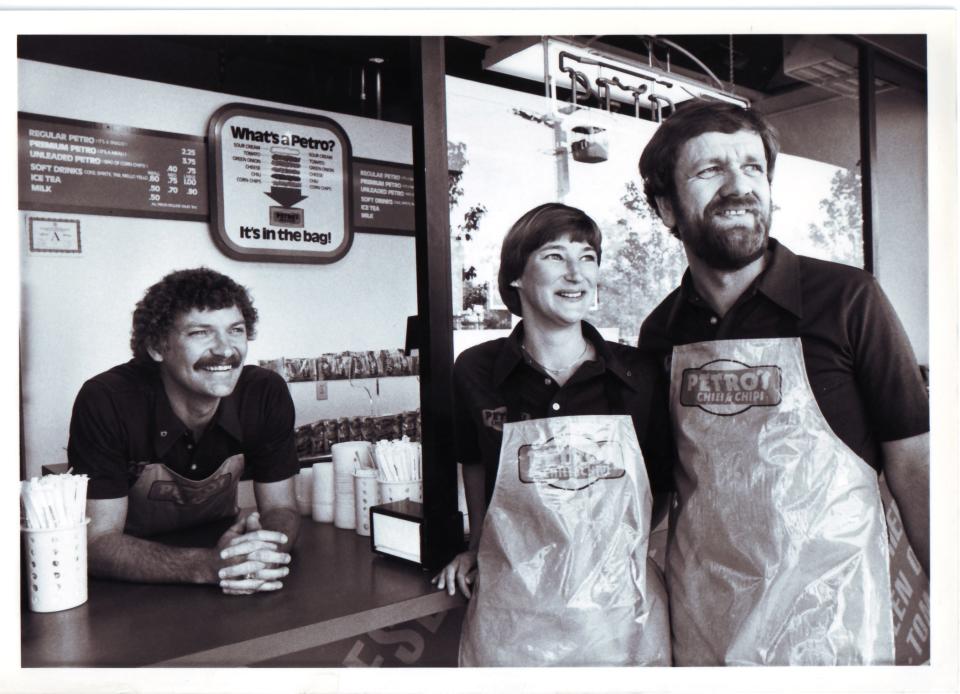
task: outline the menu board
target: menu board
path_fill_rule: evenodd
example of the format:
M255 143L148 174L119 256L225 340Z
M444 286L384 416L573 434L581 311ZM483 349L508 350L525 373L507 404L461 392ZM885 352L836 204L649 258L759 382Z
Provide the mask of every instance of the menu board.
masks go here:
M413 166L366 158L352 159L348 136L331 118L237 104L220 109L210 123L221 126L214 139L202 137L22 112L18 114L19 209L212 222L215 240L229 256L262 260L332 262L346 253L356 232L412 235L415 231Z
M215 241L227 255L240 260L329 263L340 259L350 248L353 238L349 216L351 193L351 146L346 132L329 117L244 104L228 104L212 115L208 129L208 142L215 198L211 213L211 226Z
M20 112L18 120L19 209L65 211L94 214L191 220L206 220L208 216L207 174L203 138L193 136Z
M354 205L353 222L355 227L402 232L411 232L415 230L414 180L412 167L400 164L395 164L363 159L354 159L353 194Z

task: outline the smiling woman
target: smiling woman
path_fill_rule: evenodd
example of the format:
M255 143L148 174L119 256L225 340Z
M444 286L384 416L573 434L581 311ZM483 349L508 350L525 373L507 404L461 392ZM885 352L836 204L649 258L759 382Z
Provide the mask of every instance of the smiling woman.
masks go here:
M578 364L593 355L590 345L583 336L580 325L595 300L602 236L594 221L581 211L560 204L545 204L530 210L515 223L503 242L499 283L506 306L524 318L525 330L523 349L562 384ZM556 364L566 364L562 369Z
M537 249L530 257L521 277L513 281L512 285L518 289L522 307L522 315L527 319L528 329L535 323L550 322L560 326L576 324L585 317L595 295L598 267L596 251L587 243L572 241L569 236L564 236Z
M505 306L523 318L510 335L466 349L455 362L454 375L457 458L462 464L471 533L470 546L435 577L438 588L472 597L464 624L459 658L462 665L653 665L670 663L665 593L658 570L647 558L653 493L665 492L673 450L666 415L664 379L656 363L632 347L605 341L595 327L584 320L595 300L602 236L594 220L577 208L552 202L527 211L512 225L503 242L498 283ZM556 439L534 476L519 471L535 443ZM593 595L590 600L567 599L571 596ZM522 625L512 615L524 613Z

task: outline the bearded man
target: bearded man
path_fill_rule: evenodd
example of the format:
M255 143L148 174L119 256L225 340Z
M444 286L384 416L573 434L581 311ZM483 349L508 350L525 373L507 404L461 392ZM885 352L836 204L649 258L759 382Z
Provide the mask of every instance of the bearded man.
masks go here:
M901 511L907 535L925 570L929 570L929 419L927 391L906 334L874 277L861 269L796 255L770 236L772 176L779 147L776 133L761 114L728 103L691 100L662 124L641 155L640 171L647 200L683 245L689 264L681 283L642 323L639 346L659 352L671 376L670 410L679 455L666 561L674 658L676 665L802 665L893 664L894 652L886 530L877 479L882 472Z

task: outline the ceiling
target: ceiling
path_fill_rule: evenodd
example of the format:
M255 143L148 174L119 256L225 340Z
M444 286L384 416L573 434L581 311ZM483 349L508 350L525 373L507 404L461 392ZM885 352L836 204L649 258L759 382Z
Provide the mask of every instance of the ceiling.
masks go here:
M410 41L407 37L365 36L65 36L21 35L18 39L18 57L144 79L368 117L378 117L375 85L378 73L381 81L380 118L411 124L414 112ZM786 37L782 35L669 35L666 42L653 45L649 36L610 35L597 37L568 37L575 41L644 64L651 64L709 83L704 67L735 92L769 108L812 98L837 98L837 90L811 86L812 78L802 71L790 70L790 61L807 49L807 37ZM445 38L447 74L532 93L543 93L542 83L492 72L482 67L487 49L511 37L449 37ZM897 84L909 82L914 88L925 89L925 36L857 37L856 43L873 45L881 57L877 77L885 70ZM851 41L825 38L854 56L845 62L856 64L856 47Z

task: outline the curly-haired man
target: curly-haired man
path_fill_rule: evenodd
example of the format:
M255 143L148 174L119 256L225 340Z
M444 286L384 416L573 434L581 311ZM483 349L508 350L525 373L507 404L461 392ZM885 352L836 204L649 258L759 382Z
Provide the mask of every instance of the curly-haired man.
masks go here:
M293 483L298 466L293 435L294 406L282 377L255 366L244 366L248 340L253 338L258 315L245 288L226 276L205 267L172 272L148 289L134 311L131 344L133 359L87 380L74 401L67 458L75 471L90 476L88 495L88 554L91 574L125 580L151 582L217 583L229 595L281 589L299 524ZM213 549L170 546L147 538L154 535L238 515L237 486L245 471L252 476L258 511L234 522Z

